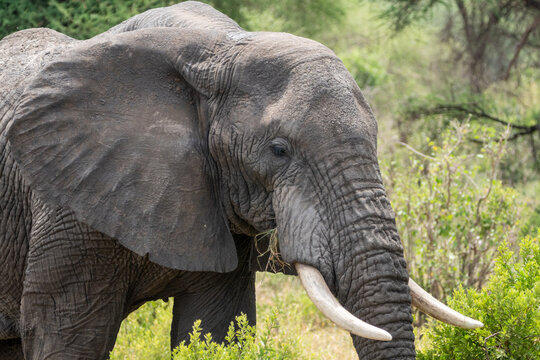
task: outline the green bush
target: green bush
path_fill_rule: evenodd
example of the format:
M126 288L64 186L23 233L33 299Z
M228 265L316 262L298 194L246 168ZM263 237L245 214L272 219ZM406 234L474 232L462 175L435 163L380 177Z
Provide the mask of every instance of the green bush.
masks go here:
M71 0L67 1L53 0L0 0L0 38L19 30L36 27L48 27L78 39L86 39L105 31L123 21L150 8L167 6L179 2L174 0L129 0L125 1L111 0L87 0L83 1Z
M224 343L220 344L213 341L210 333L207 333L201 340L202 329L200 320L196 321L193 327L193 331L190 335L190 344L187 345L183 342L176 348L173 354L173 359L192 360L211 360L215 359L226 360L257 360L276 359L280 360L291 359L298 359L300 354L297 345L293 339L282 339L277 337L276 333L279 329L275 314L265 320L265 322L262 333L256 335L255 327L250 326L245 315L242 315L236 318L237 326L232 322L230 326Z
M505 240L514 245L517 241L520 223L520 214L523 203L515 189L503 185L497 178L497 169L505 151L505 139L499 139L486 128L475 129L466 123L442 135L442 141L436 144L427 139L431 152L424 154L404 144L407 152L389 162L382 162L382 169L389 195L396 213L396 220L403 243L411 277L436 297L442 300L460 284L480 289L492 271L498 245ZM466 140L478 136L486 141L480 153L470 152Z
M267 306L259 312L264 314L259 320L257 328L249 326L245 315L237 317L236 324L231 322L225 344L218 344L212 341L211 333L204 334L204 324L197 320L193 327L193 331L190 335L190 344L181 343L173 352L172 359L195 359L199 360L212 359L258 360L271 359L298 359L311 358L302 347L294 333L297 329L290 329L280 325L280 321L294 321L297 325L302 323L296 317L292 320L292 312L282 313L274 307ZM109 360L132 359L158 360L171 359L170 342L169 334L172 320L172 298L169 302L157 301L149 302L128 316L121 326L114 349L110 355ZM280 277L276 282L283 283L284 278ZM320 325L314 321L311 327ZM283 304L286 309L290 304ZM308 316L314 314L305 314L300 316ZM294 316L300 313L296 310Z
M533 360L540 359L540 230L536 237L526 237L521 241L519 256L515 256L507 244L500 245L494 273L490 278L485 288L480 291L458 289L449 301L450 306L460 312L484 322L484 327L473 331L462 329L437 322L431 323L425 333L427 349L418 353L418 360L475 359Z

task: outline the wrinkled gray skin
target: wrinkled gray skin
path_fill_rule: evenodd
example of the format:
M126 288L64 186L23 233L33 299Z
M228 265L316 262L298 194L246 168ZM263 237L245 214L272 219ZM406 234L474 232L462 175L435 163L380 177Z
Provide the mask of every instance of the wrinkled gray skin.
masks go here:
M0 360L24 355L26 359L104 359L112 348L122 319L146 301L175 296L171 345L186 339L194 319L202 319L205 330L222 340L229 322L242 311L255 323L254 264L253 235L277 225L282 258L289 263L301 262L318 268L340 302L360 319L391 332L394 341L382 342L353 337L360 359L411 359L415 357L406 266L392 210L383 188L376 157L376 122L361 92L339 59L329 49L313 41L281 33L251 33L243 31L236 23L204 4L189 2L141 14L88 41L78 41L48 29L25 30L6 37L0 44Z

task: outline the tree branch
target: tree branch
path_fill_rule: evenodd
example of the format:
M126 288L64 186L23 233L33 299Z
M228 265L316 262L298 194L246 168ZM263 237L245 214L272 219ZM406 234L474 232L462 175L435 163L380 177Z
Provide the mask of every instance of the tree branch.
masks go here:
M528 130L521 132L515 133L511 136L509 136L507 140L510 141L514 140L521 136L533 134L534 132L538 131L538 126L536 125L532 126L530 126Z
M452 104L448 104L444 105L439 105L432 108L418 109L412 113L417 113L427 115L443 114L455 111L464 115L472 115L476 117L486 119L500 124L512 128L527 131L531 129L531 126L516 125L491 115L482 110L478 105L474 104L470 104L469 106L474 106L477 110L466 107L468 105ZM532 127L536 129L536 125Z
M536 124L531 126L517 125L501 119L487 113L476 104L447 104L445 105L439 105L432 108L420 108L410 112L413 114L420 115L435 115L456 112L461 113L463 117L470 115L487 120L493 121L511 129L520 130L507 138L507 141L513 141L523 136L532 134L536 132L540 133L540 118L538 119ZM477 143L482 143L482 141L470 138L467 140ZM467 106L471 106L477 109L468 108Z
M525 31L522 36L520 41L517 45L514 55L510 62L508 66L504 77L503 78L505 81L508 80L512 68L515 64L523 47L526 43L530 34L540 25L540 12L532 23Z
M512 135L507 138L507 141L514 141L521 137L526 135L530 135L539 130L537 126L530 126L529 130L512 134ZM484 144L484 141L472 138L467 138L468 141L478 144Z
M469 23L469 19L466 7L462 0L455 0L456 4L461 15L468 44L470 44L472 39L472 35L471 30Z

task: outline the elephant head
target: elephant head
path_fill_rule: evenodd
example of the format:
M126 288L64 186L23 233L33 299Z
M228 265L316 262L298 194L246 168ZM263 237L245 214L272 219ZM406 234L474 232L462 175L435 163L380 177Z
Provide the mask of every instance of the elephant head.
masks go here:
M319 308L338 324L355 334L354 344L361 359L409 359L415 356L411 317L411 295L424 310L459 325L474 326L479 325L445 308L409 281L402 246L378 167L376 146L377 126L372 111L345 67L331 50L313 41L286 34L245 32L225 16L202 4L186 3L172 7L151 11L133 19L91 40L79 42L41 70L20 100L9 136L14 155L32 189L49 203L70 208L81 221L114 238L129 249L161 265L181 270L227 272L237 268L237 255L231 232L253 235L277 226L283 260L295 265L306 289Z

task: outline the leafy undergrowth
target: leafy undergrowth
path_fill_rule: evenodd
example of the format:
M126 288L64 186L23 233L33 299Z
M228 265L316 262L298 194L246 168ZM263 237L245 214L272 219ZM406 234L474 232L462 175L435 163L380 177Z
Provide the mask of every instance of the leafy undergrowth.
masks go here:
M423 342L426 349L418 353L418 360L485 359L518 360L535 360L540 359L540 232L537 237L527 237L521 241L519 255L515 255L505 244L500 247L494 272L487 284L481 291L458 289L449 301L451 307L483 322L485 327L473 331L469 331L443 324L433 322L427 328Z
M202 332L201 321L197 320L194 325L189 344L182 343L177 347L173 353L173 359L192 360L211 360L215 359L228 360L287 359L298 359L300 351L294 338L284 338L279 336L279 328L275 314L265 320L262 331L257 335L256 328L249 325L245 314L236 318L236 324L231 323L224 343L217 343L213 341L210 333L205 334L201 339Z

